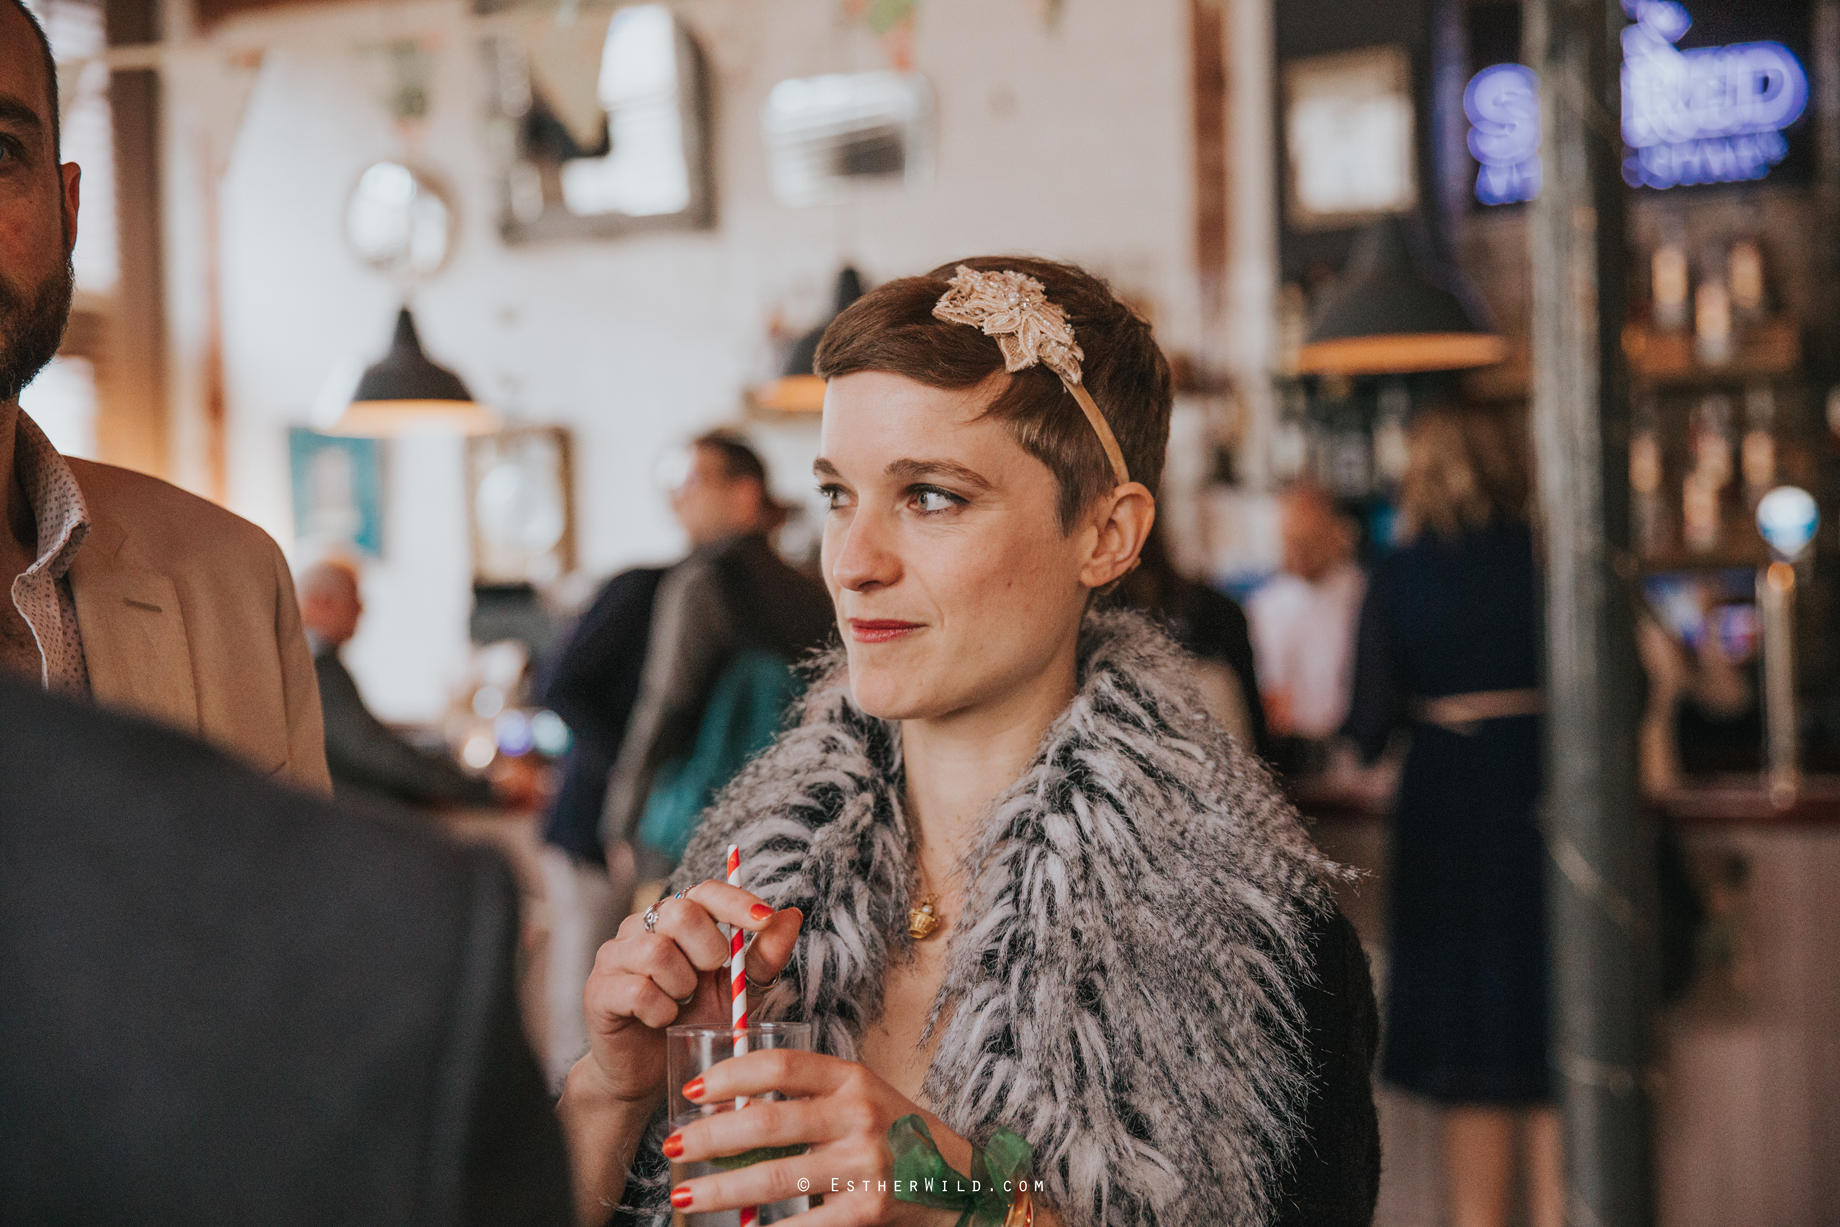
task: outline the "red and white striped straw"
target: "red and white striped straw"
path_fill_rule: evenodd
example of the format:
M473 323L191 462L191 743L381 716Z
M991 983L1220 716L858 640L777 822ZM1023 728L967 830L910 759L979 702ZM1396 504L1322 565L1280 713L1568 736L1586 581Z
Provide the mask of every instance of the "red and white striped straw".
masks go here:
M744 1055L747 1050L745 1029L748 1024L747 993L744 958L745 931L737 925L731 929L729 971L731 979L732 1023L736 1030L734 1055ZM732 886L740 888L739 853L738 845L731 845L727 857L727 883Z
M747 987L744 958L745 932L739 925L731 930L729 970L731 980L732 1024L735 1029L733 1051L734 1056L746 1055L748 1049L746 1030L748 1019ZM727 857L727 880L729 885L740 888L739 845L731 845ZM758 1227L759 1206L743 1206L739 1212L739 1227ZM736 1109L746 1106L746 1097L737 1097Z

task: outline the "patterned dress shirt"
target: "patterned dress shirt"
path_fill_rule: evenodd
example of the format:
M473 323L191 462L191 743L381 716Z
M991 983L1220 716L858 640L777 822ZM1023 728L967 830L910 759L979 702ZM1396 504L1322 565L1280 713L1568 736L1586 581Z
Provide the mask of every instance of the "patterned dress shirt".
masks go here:
M35 562L11 582L11 601L34 634L41 657L41 682L48 691L87 696L89 681L74 600L66 574L92 525L86 504L69 466L34 421L22 411L18 412L15 442L15 469L37 523L38 553Z

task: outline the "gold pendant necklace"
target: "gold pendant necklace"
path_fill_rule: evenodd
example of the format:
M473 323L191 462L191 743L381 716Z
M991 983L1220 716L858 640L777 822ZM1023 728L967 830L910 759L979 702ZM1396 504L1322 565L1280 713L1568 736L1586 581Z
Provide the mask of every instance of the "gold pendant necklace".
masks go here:
M919 881L914 889L919 895L918 903L914 902L914 894L910 892L910 909L908 919L909 938L917 942L926 940L936 934L944 925L944 920L939 911L939 894L931 888L931 881L926 869L923 855L916 848L916 867L918 871Z
M917 941L924 941L937 931L942 922L936 911L937 896L928 892L918 905L911 908L908 920L908 932L911 939Z

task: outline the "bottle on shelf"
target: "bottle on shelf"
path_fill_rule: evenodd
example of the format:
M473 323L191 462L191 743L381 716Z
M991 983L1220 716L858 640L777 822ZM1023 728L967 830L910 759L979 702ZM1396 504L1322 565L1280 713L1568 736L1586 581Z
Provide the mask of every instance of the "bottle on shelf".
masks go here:
M1715 392L1702 397L1689 423L1689 455L1691 466L1682 483L1682 534L1688 549L1708 554L1718 549L1722 541L1723 493L1733 477L1732 450L1732 407L1729 397Z
M1689 294L1689 270L1684 245L1678 242L1666 242L1657 246L1651 257L1651 294L1653 327L1659 332L1675 332L1684 328L1687 322L1687 305Z
M1722 277L1703 279L1694 292L1695 313L1695 354L1699 361L1708 365L1722 365L1730 361L1733 355L1732 305L1729 290Z
M1734 242L1729 251L1727 261L1727 280L1732 310L1743 323L1752 323L1762 319L1766 310L1765 282L1761 250L1755 239L1745 238Z
M1652 394L1644 397L1634 406L1629 461L1629 480L1631 491L1632 534L1637 555L1648 557L1660 552L1665 545L1664 462L1660 436L1658 406Z
M1775 402L1773 389L1766 383L1756 383L1747 388L1745 395L1745 432L1741 440L1739 469L1742 477L1747 509L1754 511L1760 499L1776 482L1778 466L1775 433Z

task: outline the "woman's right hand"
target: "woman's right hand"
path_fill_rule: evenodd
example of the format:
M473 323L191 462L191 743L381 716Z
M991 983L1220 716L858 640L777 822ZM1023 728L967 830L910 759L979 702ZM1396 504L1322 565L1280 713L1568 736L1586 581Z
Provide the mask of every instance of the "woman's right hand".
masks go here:
M717 925L723 923L757 934L746 955L747 975L762 984L777 977L791 957L804 918L796 907L775 911L752 893L712 878L657 905L658 918L653 932L646 932L641 914L627 917L615 938L601 947L583 996L591 1051L582 1061L592 1061L608 1096L625 1104L653 1106L663 1096L666 1078L665 1027L678 1024L722 1025L731 1021L731 986L725 973L730 947Z

